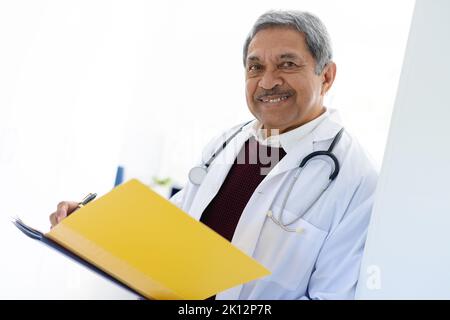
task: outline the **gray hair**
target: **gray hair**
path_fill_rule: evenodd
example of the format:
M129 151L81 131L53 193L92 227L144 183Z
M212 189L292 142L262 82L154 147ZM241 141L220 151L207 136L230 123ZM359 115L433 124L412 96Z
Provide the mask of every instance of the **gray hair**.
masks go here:
M268 11L258 18L250 32L245 42L243 50L243 55L244 67L246 64L246 60L250 43L258 31L273 27L289 27L305 34L306 42L309 50L316 62L315 72L319 75L327 64L332 60L332 48L330 38L325 26L320 19L311 13L299 11Z

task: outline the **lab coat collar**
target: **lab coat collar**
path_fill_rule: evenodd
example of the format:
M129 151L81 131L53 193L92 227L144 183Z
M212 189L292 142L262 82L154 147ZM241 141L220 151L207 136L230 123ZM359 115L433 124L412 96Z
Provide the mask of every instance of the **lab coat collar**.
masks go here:
M324 121L317 126L316 129L311 132L313 136L313 142L319 142L328 140L333 139L336 135L343 127L341 118L339 112L335 109L329 109L329 114L324 120Z
M196 219L199 220L204 210L219 190L238 154L246 141L252 136L251 127L256 120L244 126L242 130L228 145L222 152L220 152L209 168L209 172L200 186L197 192L203 196L196 197L191 206L190 215ZM334 137L341 128L339 115L336 110L330 109L329 115L310 133L298 142L269 173L263 180L256 190L263 190L266 186L267 182L280 174L298 167L304 157L314 151L314 145L319 142L333 139Z
M293 169L299 165L304 157L313 152L319 147L320 142L332 140L342 127L341 122L342 122L338 111L334 109L328 109L328 112L324 118L310 133L298 140L298 142L290 146L289 150L285 150L287 154L270 172L263 182L277 175L287 171ZM246 126L243 131L245 131L247 136L252 135L252 128L255 124L256 120Z
M254 121L250 129L251 133L259 143L261 145L266 145L271 147L282 148L287 152L289 152L293 150L301 139L302 139L310 133L330 114L329 110L325 108L325 112L318 117L301 126L284 133L280 134L272 135L266 139L266 133L264 129L262 129L262 124L258 121Z

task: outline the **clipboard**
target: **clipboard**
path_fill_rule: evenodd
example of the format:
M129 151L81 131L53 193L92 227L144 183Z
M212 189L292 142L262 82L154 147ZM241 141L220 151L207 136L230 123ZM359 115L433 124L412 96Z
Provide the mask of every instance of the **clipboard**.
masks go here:
M77 210L45 234L27 225L17 217L13 222L17 228L29 237L52 248L109 280L139 296L148 299L190 300L205 299L227 289L269 275L270 271L208 227L195 219L136 179L131 180L118 186L108 193Z
M77 263L92 271L98 275L114 283L120 287L134 294L141 299L145 299L141 294L117 279L113 277L93 264L81 258L72 252L60 245L56 242L47 237L41 232L37 230L32 228L24 223L20 218L16 217L12 221L15 226L26 235L31 238L38 241L43 244L57 251L68 258Z

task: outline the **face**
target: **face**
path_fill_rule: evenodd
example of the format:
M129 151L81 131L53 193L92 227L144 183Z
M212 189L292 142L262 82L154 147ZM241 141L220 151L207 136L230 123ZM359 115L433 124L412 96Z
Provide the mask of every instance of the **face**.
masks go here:
M264 29L258 32L250 42L246 62L246 97L248 106L251 112L263 125L263 129L277 129L282 133L298 127L314 119L324 112L323 101L324 96L331 86L334 80L336 69L335 63L330 62L319 76L315 74L315 61L307 46L304 34L290 28L277 28Z

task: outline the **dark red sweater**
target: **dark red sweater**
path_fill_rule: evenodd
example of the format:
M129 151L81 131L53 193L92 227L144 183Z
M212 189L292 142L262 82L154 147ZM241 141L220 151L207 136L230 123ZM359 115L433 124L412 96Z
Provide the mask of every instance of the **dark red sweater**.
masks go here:
M285 151L281 148L274 148L261 145L252 137L245 143L231 168L220 189L217 194L204 211L200 220L202 222L231 242L235 230L244 209L255 190L267 174L275 165L280 160L286 155Z

